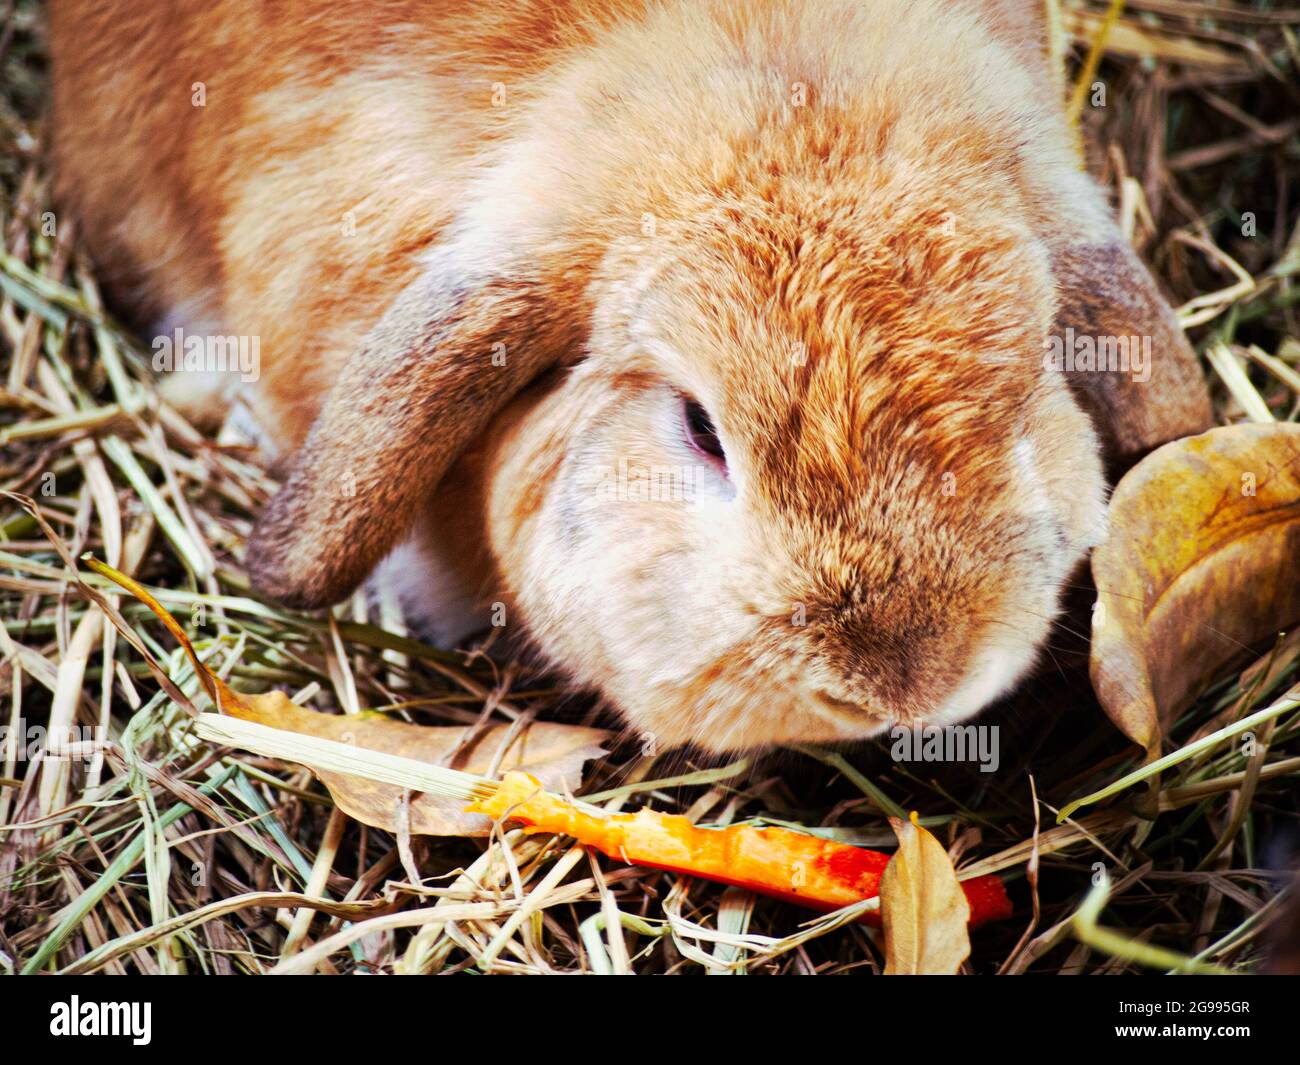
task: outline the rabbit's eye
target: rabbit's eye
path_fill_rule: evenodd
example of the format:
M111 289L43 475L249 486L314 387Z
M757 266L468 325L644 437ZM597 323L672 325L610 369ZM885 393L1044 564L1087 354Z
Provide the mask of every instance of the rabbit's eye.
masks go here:
M722 445L712 420L702 405L693 399L683 399L683 421L686 438L693 448L725 464L726 458Z

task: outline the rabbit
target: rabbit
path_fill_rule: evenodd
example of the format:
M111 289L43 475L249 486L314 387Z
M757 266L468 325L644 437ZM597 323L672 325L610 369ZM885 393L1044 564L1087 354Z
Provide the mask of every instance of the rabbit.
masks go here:
M375 573L448 639L491 618L516 633L576 686L596 692L648 741L725 752L785 743L861 740L896 726L957 724L998 700L1033 669L1070 577L1106 532L1107 477L1156 445L1211 424L1204 379L1174 317L1076 156L1039 0L535 0L456 3L199 0L122 4L62 0L51 6L56 194L74 214L118 306L137 319L260 339L261 375L241 392L283 484L253 528L245 562L264 597L303 610L339 602ZM1062 336L1145 338L1151 359L1142 372L1083 370L1047 357ZM179 373L168 391L209 414L226 400Z

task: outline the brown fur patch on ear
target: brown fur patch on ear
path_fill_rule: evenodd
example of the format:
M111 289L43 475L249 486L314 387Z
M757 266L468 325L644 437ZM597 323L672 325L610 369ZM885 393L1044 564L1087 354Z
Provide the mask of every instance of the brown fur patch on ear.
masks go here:
M444 266L429 271L403 291L343 370L282 487L257 523L246 556L254 586L261 594L291 607L316 609L348 595L407 533L418 510L463 448L485 428L493 414L541 371L577 346L572 306L563 320L549 316L536 284L501 279L448 281L453 271Z
M1061 343L1063 351L1084 351L1090 342L1099 361L1122 339L1137 345L1146 368L1094 369L1066 367L1066 379L1080 405L1089 413L1105 445L1107 462L1113 473L1123 469L1164 442L1205 431L1214 421L1203 371L1175 316L1144 265L1126 242L1099 244L1077 243L1054 251L1053 264L1061 302L1053 328L1053 340Z

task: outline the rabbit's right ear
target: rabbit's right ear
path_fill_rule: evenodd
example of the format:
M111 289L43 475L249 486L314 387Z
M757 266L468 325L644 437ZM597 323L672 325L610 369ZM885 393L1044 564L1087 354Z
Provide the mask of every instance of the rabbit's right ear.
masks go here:
M545 291L546 286L526 269L486 272L452 248L438 249L425 271L400 294L347 363L291 467L288 477L255 526L246 557L256 591L289 607L313 608L331 604L349 594L407 533L419 508L463 449L485 429L491 417L534 378L579 347L577 308Z

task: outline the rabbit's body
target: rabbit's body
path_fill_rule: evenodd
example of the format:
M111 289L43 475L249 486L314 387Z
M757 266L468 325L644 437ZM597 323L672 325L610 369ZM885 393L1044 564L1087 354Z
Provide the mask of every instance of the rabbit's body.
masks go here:
M269 594L313 606L345 594L414 525L410 550L442 575L398 579L445 622L452 600L500 595L549 657L665 743L692 739L713 747L868 735L892 721L954 721L975 712L1026 672L1055 612L1061 583L1103 530L1103 466L1087 409L1117 460L1207 423L1208 410L1192 355L1075 159L1040 43L1035 1L949 4L939 0L434 4L177 2L111 12L69 0L54 6L59 182L119 293L145 314L219 323L223 333L260 337L262 367L251 401L290 472L250 548L254 576ZM1119 376L1068 380L1043 368L1044 340L1064 327L1156 337L1150 390ZM682 393L697 398L717 426L717 439L682 433Z
M264 6L240 0L172 0L162 3L74 3L51 4L54 42L60 58L56 91L57 179L118 293L166 335L174 327L260 338L261 378L250 394L274 443L289 450L301 444L341 366L394 296L419 271L419 256L431 246L466 193L476 152L506 126L507 109L493 109L492 84L506 77L516 85L549 49L516 3L466 5L303 0Z

